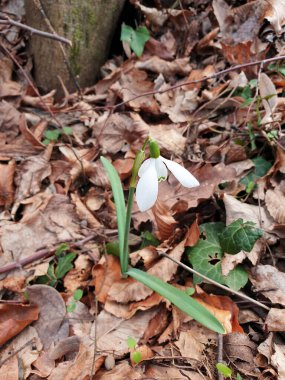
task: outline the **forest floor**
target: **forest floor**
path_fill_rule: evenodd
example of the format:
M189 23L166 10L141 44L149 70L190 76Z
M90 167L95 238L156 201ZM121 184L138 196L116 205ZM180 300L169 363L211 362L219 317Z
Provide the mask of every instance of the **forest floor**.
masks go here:
M2 32L0 70L0 279L0 379L13 380L162 379L218 380L227 379L285 379L285 245L285 137L283 129L285 72L284 39L285 1L267 1L202 0L196 1L150 1L130 0L131 5L144 27L141 35L133 23L132 40L124 42L120 54L109 59L102 68L99 81L80 94L69 94L59 103L54 100L54 92L40 95L33 81L28 51L23 51L26 42L17 28L17 45L8 38L14 26L0 25ZM130 277L122 279L118 254L118 231L115 205L109 179L100 159L103 155L117 170L127 196L135 156L149 135L158 142L162 156L181 164L199 180L199 187L185 188L171 175L160 183L158 199L151 209L142 213L134 202L130 234L130 264L184 291L213 313L227 331L224 335L213 332L179 310L166 299Z

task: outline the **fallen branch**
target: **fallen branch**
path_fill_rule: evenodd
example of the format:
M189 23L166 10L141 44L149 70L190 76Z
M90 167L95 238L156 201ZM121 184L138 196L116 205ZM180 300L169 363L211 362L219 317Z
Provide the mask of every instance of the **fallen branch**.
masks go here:
M70 46L72 46L72 42L69 40L59 35L46 32L33 28L29 26L13 20L5 14L1 13L0 18L0 24L12 25L37 35L42 36L40 37L56 40L69 45Z

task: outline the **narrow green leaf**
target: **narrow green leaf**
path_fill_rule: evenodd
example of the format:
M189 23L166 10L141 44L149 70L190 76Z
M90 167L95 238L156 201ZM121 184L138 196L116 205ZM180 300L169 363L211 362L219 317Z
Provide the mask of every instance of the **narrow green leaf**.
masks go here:
M137 343L132 337L128 337L127 340L127 344L129 348L130 349L134 349L136 347Z
M115 203L117 219L118 227L119 246L120 254L120 263L124 262L124 255L128 255L128 252L124 252L124 239L126 219L126 211L125 206L124 195L122 185L120 179L116 170L112 164L108 160L101 156L101 161L108 174L108 177L111 185Z
M210 312L195 300L187 295L186 293L163 281L140 270L134 268L130 268L126 273L128 275L147 286L151 289L167 299L171 302L181 310L190 316L203 325L212 330L219 333L225 333L224 327L222 325Z
M232 373L232 371L229 367L222 363L218 363L217 362L216 367L219 373L226 377L231 377Z
M56 267L55 271L55 275L57 279L62 279L65 275L67 273L73 268L73 264L72 263L75 258L78 255L75 253L69 253L59 258L57 267Z

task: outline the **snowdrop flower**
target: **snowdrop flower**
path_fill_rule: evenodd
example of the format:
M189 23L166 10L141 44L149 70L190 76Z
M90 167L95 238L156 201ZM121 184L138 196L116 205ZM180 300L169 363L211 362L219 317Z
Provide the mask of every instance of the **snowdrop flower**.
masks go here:
M168 169L183 186L189 188L199 186L198 180L187 170L179 164L173 161L166 159L160 155L160 151L156 142L150 141L150 147L151 157L143 162L138 172L140 178L137 185L136 194L136 198L139 209L143 212L149 209L155 204L158 194L158 183L166 179L168 175ZM151 144L152 142L156 144L154 151L152 153Z

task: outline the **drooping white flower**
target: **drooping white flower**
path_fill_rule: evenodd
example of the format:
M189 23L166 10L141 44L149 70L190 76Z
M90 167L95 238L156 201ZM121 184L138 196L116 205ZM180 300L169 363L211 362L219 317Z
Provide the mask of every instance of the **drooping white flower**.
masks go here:
M198 180L186 169L179 164L173 161L166 159L160 156L156 158L150 158L143 162L138 172L140 178L137 185L136 193L136 197L137 203L139 208L142 212L147 210L152 207L155 203L158 195L158 182L166 179L168 174L168 169L183 186L189 188L199 186Z

